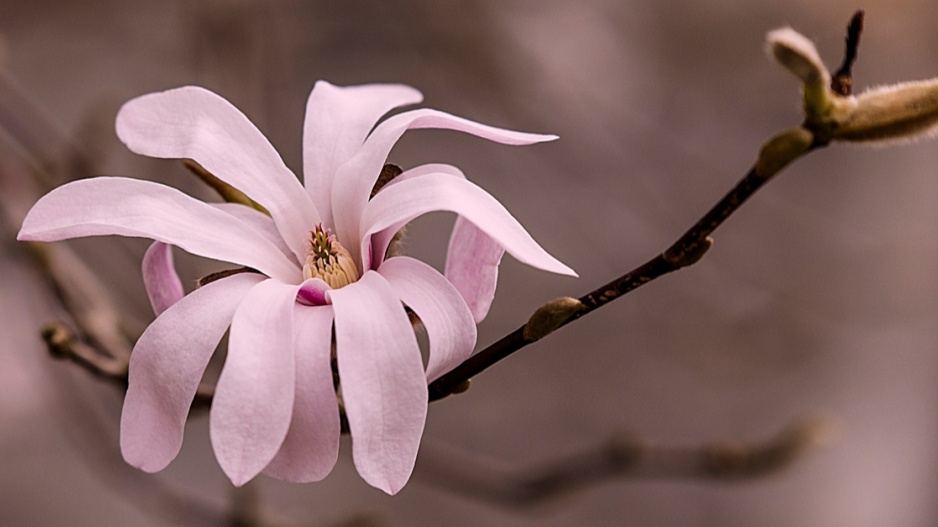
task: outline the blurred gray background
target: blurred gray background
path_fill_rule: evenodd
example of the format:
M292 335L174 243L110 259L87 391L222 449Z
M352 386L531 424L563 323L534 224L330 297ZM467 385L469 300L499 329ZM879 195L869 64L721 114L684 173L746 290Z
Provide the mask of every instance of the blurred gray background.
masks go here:
M788 24L814 39L829 67L840 64L845 24L857 7L868 14L854 83L856 88L938 76L938 3L931 1L750 0L436 1L0 1L0 60L5 88L0 93L0 158L4 212L16 222L33 200L21 177L42 164L56 183L93 174L121 174L167 182L203 198L209 196L179 164L130 155L113 134L113 116L122 102L136 95L186 84L204 85L234 102L264 131L292 168L300 168L304 100L317 78L340 84L399 81L422 89L427 105L495 125L561 135L559 142L523 148L500 146L451 132L410 132L390 156L404 168L427 162L451 162L503 202L545 248L580 272L580 279L552 276L505 259L493 309L480 328L479 348L519 326L534 308L553 297L586 293L664 249L746 172L765 138L800 121L798 84L763 54L764 33ZM615 480L531 509L516 510L438 488L435 469L421 456L410 484L393 499L364 484L352 467L347 439L334 473L322 483L294 486L262 477L257 496L266 515L293 525L433 525L929 526L938 519L938 146L928 141L889 149L833 146L794 164L715 234L716 245L698 266L665 277L513 356L476 378L470 392L431 405L425 437L426 456L455 452L519 471L589 447L622 430L663 442L695 444L718 439L764 439L800 416L823 412L838 422L835 441L771 476L744 482ZM179 493L224 508L233 494L211 453L205 415L191 421L180 457L166 471L151 477L124 466L117 445L121 393L70 364L51 361L37 335L39 326L62 316L26 249L13 241L16 225L3 227L0 275L0 526L204 525L163 493ZM110 238L67 242L97 268L124 310L145 322L151 319L138 270L147 241ZM452 216L438 213L418 220L411 229L409 252L440 268ZM185 279L191 280L217 267L176 252Z

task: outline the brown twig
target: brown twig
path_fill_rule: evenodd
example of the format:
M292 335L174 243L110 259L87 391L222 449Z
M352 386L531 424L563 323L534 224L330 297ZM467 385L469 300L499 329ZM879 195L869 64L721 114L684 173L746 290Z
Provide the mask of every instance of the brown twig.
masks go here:
M644 440L628 435L615 436L589 449L532 470L511 470L469 454L425 441L418 462L417 477L457 493L514 508L531 507L608 481L644 479L702 479L732 482L762 476L784 468L829 438L834 424L829 419L814 417L798 420L768 440L746 442L734 441L697 445L668 445Z
M69 359L95 375L109 380L123 380L126 385L127 363L123 360L110 357L86 344L76 337L72 331L62 322L53 322L47 324L42 328L41 335L51 355L59 359Z
M113 382L122 388L126 390L128 379L128 361L109 357L102 349L83 340L63 322L52 322L45 325L41 331L41 335L51 356L58 359L70 360L99 378ZM214 386L203 383L198 387L191 409L206 409L210 407L214 392Z

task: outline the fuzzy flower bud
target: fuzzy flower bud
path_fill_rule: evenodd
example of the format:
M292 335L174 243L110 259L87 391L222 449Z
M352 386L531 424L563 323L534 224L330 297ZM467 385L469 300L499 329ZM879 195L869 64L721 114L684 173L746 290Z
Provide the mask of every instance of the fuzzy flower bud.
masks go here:
M857 96L855 109L839 122L833 134L834 139L843 141L860 142L883 142L913 140L934 135L938 129L938 79L901 83L896 85L876 88Z
M755 173L765 179L769 179L790 163L807 152L811 147L815 136L805 128L799 127L784 131L773 137L762 146L755 168Z
M826 86L830 84L830 75L811 40L789 27L773 30L767 34L767 51L782 65L807 85L817 85Z
M540 339L556 330L572 317L585 308L584 304L577 299L570 297L561 297L551 301L537 309L525 326L523 334L526 341L532 342Z
M807 116L814 120L837 120L843 115L851 110L856 103L853 97L845 97L834 94L830 89L831 79L830 73L820 57L812 41L792 28L781 28L767 33L767 51L777 61L802 81L803 85L804 109Z

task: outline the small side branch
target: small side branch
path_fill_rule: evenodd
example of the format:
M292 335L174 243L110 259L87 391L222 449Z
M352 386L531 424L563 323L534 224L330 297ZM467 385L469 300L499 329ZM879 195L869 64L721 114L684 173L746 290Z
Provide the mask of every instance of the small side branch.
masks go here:
M701 480L730 482L744 480L774 473L790 465L823 443L831 436L832 422L826 418L812 417L796 421L768 440L747 442L733 441L699 445L673 445L661 444L625 435L612 437L593 448L532 470L518 471L505 468L462 452L457 452L425 441L418 464L417 476L456 493L513 508L528 508L548 502L605 482L620 480Z
M864 10L857 10L853 16L848 26L845 44L845 50L844 59L842 64L832 77L831 84L831 90L836 93L842 96L849 96L852 92L852 68L857 58L860 38L863 29L864 15Z
M112 382L123 389L127 389L129 358L114 358L109 356L100 349L82 340L64 322L50 322L43 327L41 334L49 352L54 358L72 361L97 377ZM214 391L214 386L204 383L199 385L192 405L192 409L206 409L210 407Z
M127 361L110 357L102 353L83 342L62 322L53 322L45 325L40 332L50 354L55 358L71 360L96 376L121 383L126 386L127 370Z

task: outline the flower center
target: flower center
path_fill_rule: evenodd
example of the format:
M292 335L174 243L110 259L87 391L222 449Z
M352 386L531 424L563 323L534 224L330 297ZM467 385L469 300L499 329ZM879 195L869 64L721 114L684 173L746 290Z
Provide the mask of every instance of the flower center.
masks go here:
M324 229L320 223L310 234L303 272L304 279L317 278L321 279L334 289L338 289L359 279L359 272L350 254L338 241L329 229Z

